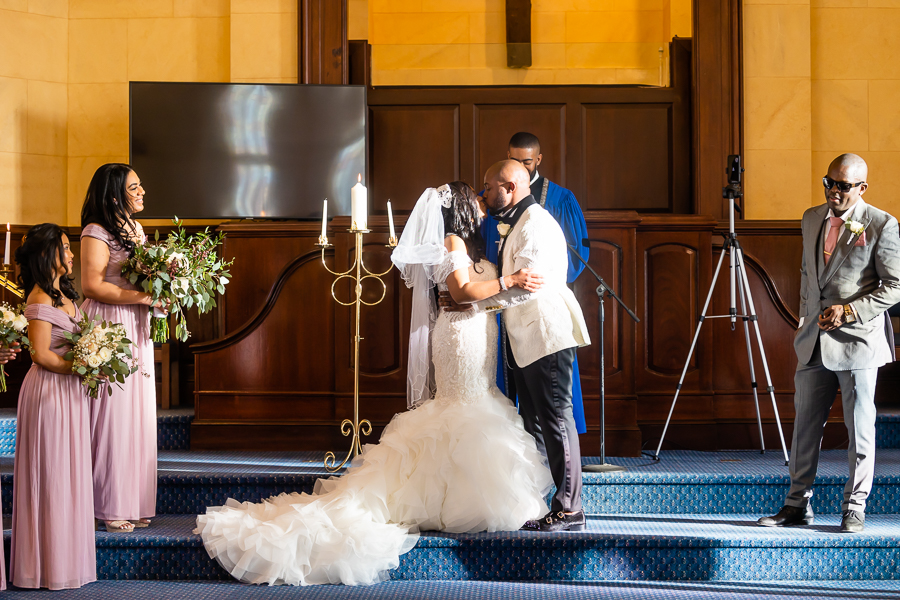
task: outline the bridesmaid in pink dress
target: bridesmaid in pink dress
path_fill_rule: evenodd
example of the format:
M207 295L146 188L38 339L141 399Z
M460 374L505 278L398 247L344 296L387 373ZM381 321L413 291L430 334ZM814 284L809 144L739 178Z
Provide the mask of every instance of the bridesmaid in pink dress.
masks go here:
M0 546L0 591L6 590L5 560L2 543ZM0 347L0 364L6 365L8 361L14 359L18 350L4 347Z
M91 468L90 405L77 376L71 374L72 363L63 359L64 331L75 332L81 314L74 301L78 296L69 278L74 264L68 238L57 225L47 223L32 227L15 255L21 273L19 278L26 295L26 315L34 362L24 379L18 399L16 444L15 448L10 581L18 587L59 589L76 588L96 580L96 561Z
M133 345L132 349L141 369L126 380L122 388L114 387L112 396L92 402L91 430L93 454L94 516L105 521L107 532L130 532L135 527L147 527L155 514L157 477L157 426L153 344L150 338L150 295L137 289L122 277L120 269L135 245L144 241L142 227L131 217L143 209L144 191L136 174L127 164L111 163L98 168L91 181L82 212L81 261L82 290L87 298L81 308L87 315L123 324Z

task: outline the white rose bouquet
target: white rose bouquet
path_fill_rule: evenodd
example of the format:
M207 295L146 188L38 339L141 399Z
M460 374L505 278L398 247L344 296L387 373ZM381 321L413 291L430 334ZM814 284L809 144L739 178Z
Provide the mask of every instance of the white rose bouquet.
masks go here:
M29 347L30 343L26 335L28 323L27 319L24 315L24 304L14 307L5 302L0 303L0 344L6 347L12 347L13 344L18 343L21 348ZM0 392L6 392L7 390L5 369L4 365L0 365Z
M190 335L185 318L185 310L196 307L201 315L216 307L215 296L223 294L230 278L229 268L233 261L226 262L218 257L218 249L224 239L224 234L211 235L208 229L193 235L186 234L177 217L173 221L177 228L161 243L158 230L154 239L155 243L136 246L133 255L123 264L123 275L129 281L151 295L154 301L163 300L169 302L169 310L177 319L175 337L181 341L186 341ZM167 342L170 336L167 316L154 312L151 330L151 336L154 342Z
M97 398L104 386L110 395L112 391L109 382L115 383L121 387L127 377L137 371L139 367L131 352L132 342L127 339L124 324L97 321L84 317L78 324L80 331L73 333L65 332L66 344L71 344L72 349L63 356L64 360L73 360L72 372L81 377L83 385L92 398Z

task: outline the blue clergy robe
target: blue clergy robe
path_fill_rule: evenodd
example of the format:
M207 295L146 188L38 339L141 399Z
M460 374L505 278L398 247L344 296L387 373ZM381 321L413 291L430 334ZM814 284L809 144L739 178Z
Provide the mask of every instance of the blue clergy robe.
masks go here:
M588 235L585 219L579 204L571 191L556 184L539 175L531 185L531 193L540 204L554 217L561 227L568 244L574 246L585 260L589 260L589 247L586 243ZM577 357L573 366L573 388L572 392L573 412L578 434L586 433L586 424ZM498 222L488 214L483 220L481 232L486 244L486 254L488 259L497 265L500 236L497 227ZM567 281L571 285L583 270L584 265L569 251ZM497 383L501 390L506 393L503 366L502 344L499 349Z

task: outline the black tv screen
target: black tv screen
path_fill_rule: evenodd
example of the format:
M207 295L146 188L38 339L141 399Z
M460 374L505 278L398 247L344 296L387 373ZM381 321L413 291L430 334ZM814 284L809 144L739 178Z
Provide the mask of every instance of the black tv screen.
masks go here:
M366 91L364 86L131 82L130 87L130 162L147 189L142 218L251 218L302 219L321 218L323 199L328 198L329 215L350 214L350 191L360 173L366 182Z

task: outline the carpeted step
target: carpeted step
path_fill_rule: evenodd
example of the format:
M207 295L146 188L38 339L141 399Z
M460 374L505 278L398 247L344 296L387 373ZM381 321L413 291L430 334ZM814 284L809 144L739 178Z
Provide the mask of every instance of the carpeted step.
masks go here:
M877 416L876 437L876 447L880 449L900 449L900 410L892 409L880 409Z
M589 581L726 581L887 580L900 578L895 566L900 559L900 517L893 515L870 516L864 534L839 534L839 515L820 515L813 527L770 529L755 526L756 515L735 515L604 515L589 517L586 531L551 534L516 532L469 534L423 533L414 549L402 557L400 567L390 574L394 580ZM128 534L97 533L98 576L102 579L152 579L175 580L228 579L228 575L207 555L198 536L193 535L194 517L183 515L157 517L151 527Z
M628 470L620 473L584 474L583 500L585 510L592 514L748 514L776 512L782 505L788 486L788 472L777 453L671 451L662 453L660 462L644 458L608 458L609 462L625 466ZM322 452L282 452L160 451L157 511L162 514L194 514L204 511L207 506L221 505L229 498L245 501L257 501L284 492L311 492L317 478L329 476L322 466ZM890 514L900 512L900 450L884 450L877 453L875 484L867 508L867 514ZM839 511L847 474L846 450L823 451L813 501L815 510ZM11 513L13 457L0 457L3 514ZM596 457L584 457L585 463L598 461Z
M122 599L191 600L334 600L495 600L499 598L514 598L518 600L687 600L805 600L815 598L900 599L900 581L809 581L799 582L607 581L581 582L427 581L388 581L369 587L333 586L248 586L235 581L111 581L97 581L80 589L58 591L40 590L6 591L4 598L28 600L118 600Z
M189 407L157 411L158 427L157 432L158 450L188 450L190 446L190 426L194 416L194 409ZM15 450L16 409L0 409L0 455L13 455Z

